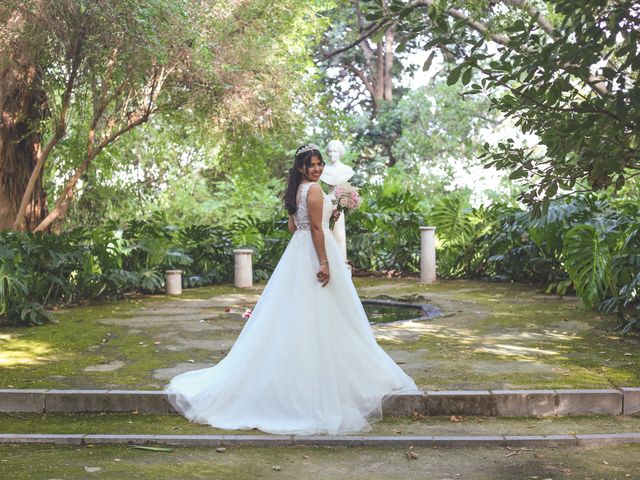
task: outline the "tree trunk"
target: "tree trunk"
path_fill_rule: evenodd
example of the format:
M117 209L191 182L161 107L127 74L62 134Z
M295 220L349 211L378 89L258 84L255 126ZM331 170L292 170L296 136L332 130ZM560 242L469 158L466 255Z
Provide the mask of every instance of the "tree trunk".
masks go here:
M394 59L395 26L393 26L385 32L385 42L384 65L384 73L382 77L384 81L384 98L387 102L392 100L392 71Z
M12 229L27 184L35 166L37 148L41 140L41 134L34 128L45 115L45 95L39 84L40 80L38 67L30 59L27 52L16 50L6 60L0 69L0 231ZM25 215L26 228L32 231L47 215L46 195L42 187L42 176L37 181Z

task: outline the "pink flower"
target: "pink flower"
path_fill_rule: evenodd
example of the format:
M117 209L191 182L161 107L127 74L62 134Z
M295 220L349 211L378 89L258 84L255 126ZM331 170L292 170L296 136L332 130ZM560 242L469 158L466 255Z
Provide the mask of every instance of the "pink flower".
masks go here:
M247 319L250 318L251 314L252 314L252 310L251 309L247 309L242 315L243 319Z
M339 212L347 212L355 209L359 207L362 201L357 188L347 182L346 183L336 186L333 195L333 203ZM330 218L330 229L335 225L335 218Z

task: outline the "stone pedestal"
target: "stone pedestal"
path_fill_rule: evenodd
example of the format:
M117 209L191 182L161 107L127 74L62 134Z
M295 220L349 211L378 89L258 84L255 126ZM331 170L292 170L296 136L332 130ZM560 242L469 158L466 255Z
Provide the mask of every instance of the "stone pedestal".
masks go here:
M435 243L436 239L435 235L436 227L430 226L420 227L421 233L421 242L420 283L427 284L436 283L436 258Z
M252 257L253 251L250 249L234 249L235 258L234 285L239 288L245 288L253 286L252 273Z
M182 293L182 282L181 278L182 270L165 270L165 280L166 294L171 295L178 295Z

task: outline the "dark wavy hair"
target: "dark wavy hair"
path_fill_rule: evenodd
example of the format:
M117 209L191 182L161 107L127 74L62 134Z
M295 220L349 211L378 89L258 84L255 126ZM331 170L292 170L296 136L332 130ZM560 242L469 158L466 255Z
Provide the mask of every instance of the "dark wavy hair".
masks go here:
M299 170L306 166L308 169L311 165L311 160L315 155L324 164L321 152L316 149L307 150L299 154L300 150L304 149L308 145L301 145L296 151L293 166L289 169L287 189L285 190L284 199L285 206L289 214L295 214L297 210L296 199L298 188L303 178L302 174Z

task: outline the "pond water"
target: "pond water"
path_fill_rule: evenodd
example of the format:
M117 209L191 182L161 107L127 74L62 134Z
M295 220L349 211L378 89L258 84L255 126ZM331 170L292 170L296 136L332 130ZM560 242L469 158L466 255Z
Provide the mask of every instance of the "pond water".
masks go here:
M363 306L370 322L377 323L387 323L396 321L413 319L425 316L423 309L420 307L412 305L400 306L402 305L395 305L373 304L363 300Z

